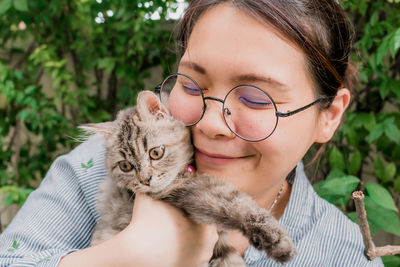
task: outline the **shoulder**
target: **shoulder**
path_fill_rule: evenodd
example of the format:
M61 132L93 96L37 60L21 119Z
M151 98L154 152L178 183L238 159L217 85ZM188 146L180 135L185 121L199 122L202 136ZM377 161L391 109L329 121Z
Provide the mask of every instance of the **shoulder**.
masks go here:
M341 211L335 206L318 196L309 182L304 172L302 164L299 164L296 171L296 175L293 181L293 186L289 202L280 221L292 237L298 249L299 253L291 263L297 266L383 266L380 257L370 262L364 255L364 246L361 233L357 224L353 222Z
M359 226L348 218L344 213L335 206L320 197L313 191L310 193L313 200L313 211L310 220L310 231L304 235L303 241L309 246L309 250L313 252L316 261L331 266L383 266L382 262L380 258L370 261L365 257L364 252L365 248Z
M104 163L104 161L106 150L104 144L104 138L99 135L94 135L84 142L80 144L67 154L59 158L64 158L70 163L73 168L77 170L80 168L82 168L84 172L89 170L93 167L95 162L99 162Z
M73 173L75 177L82 181L90 177L91 180L104 179L105 173L105 166L104 168L106 150L104 144L104 139L99 135L94 135L84 142L80 144L67 154L58 157L52 165L49 171L54 171L54 169L59 172L68 172Z
M60 156L54 161L45 178L38 189L32 195L43 194L53 194L56 192L66 195L70 195L70 201L76 202L81 201L86 203L86 204L98 220L98 215L95 208L100 182L104 180L107 176L107 172L105 168L105 156L106 150L104 144L104 140L99 134L91 137L86 141L80 144L67 154Z
M313 239L319 239L318 244L322 247L324 251L319 250L320 255L324 257L323 262L327 261L338 266L383 266L381 259L379 257L373 261L369 261L365 256L364 251L365 247L359 226L348 218L344 213L335 206L319 196L313 191L311 196L314 200L314 216L312 217L313 223L315 229L309 233Z

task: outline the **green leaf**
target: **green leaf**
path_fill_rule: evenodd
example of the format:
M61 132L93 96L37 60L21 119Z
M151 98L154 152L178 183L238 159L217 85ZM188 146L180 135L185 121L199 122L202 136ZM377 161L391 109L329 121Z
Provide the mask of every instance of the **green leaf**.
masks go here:
M393 179L396 173L396 166L393 162L388 164L387 164L385 168L384 179L384 181L389 181Z
M86 164L82 163L81 162L81 167L85 169L87 169L88 168Z
M14 8L19 11L28 11L28 5L27 0L14 0L13 5L14 3Z
M3 198L3 205L7 207L8 206L9 206L14 203L12 196L12 195L13 194L9 193Z
M326 181L330 180L334 178L345 176L345 173L343 171L336 169L332 169L332 170L328 175L325 180Z
M114 58L110 58L104 58L99 60L98 63L98 68L100 69L104 69L109 73L111 73L114 68L116 63L116 59Z
M388 79L385 79L381 85L379 91L382 101L383 100L386 98L391 90L390 85Z
M333 147L329 152L328 159L330 165L333 170L335 168L342 171L344 171L345 167L345 163L343 154L341 152L337 147Z
M368 141L370 144L372 143L381 137L384 132L384 128L382 124L378 124L374 126L374 127L371 131L369 136Z
M374 202L384 208L398 212L398 210L391 195L390 194L384 187L379 184L373 183L367 183L366 185L366 189L369 195Z
M384 130L385 134L389 139L398 144L400 141L400 132L396 125L393 123L387 123L389 124L385 124L385 126Z
M349 129L346 131L346 135L349 142L352 146L357 147L362 139L359 132L354 129Z
M349 196L355 189L359 183L360 181L357 177L349 175L346 176L338 177L325 182L322 186L321 184L321 189L326 191L333 195L342 196Z
M15 239L13 242L12 248L13 247L14 249L18 249L20 245Z
M0 15L5 13L6 12L11 8L12 4L12 0L0 0Z
M50 257L48 257L41 259L38 263L38 264L42 263L46 261L50 261Z
M353 175L357 174L357 173L360 169L362 161L362 156L359 150L355 150L355 151L351 157L349 163L349 165L348 170L349 174Z
M88 161L87 166L89 168L91 168L93 165L93 158L92 158Z
M384 164L382 160L379 156L376 156L374 159L373 165L374 169L374 172L379 179L384 181L385 175L385 168Z
M400 256L385 256L381 257L385 267L399 267L400 265Z
M367 213L367 217L371 227L372 226L378 230L383 230L387 232L392 233L400 237L400 221L397 213L391 210L383 208L377 204L367 195L364 200L365 202L365 206Z
M377 60L379 61L383 61L385 57L389 50L389 48L391 36L385 36L380 44L377 49Z
M400 48L400 27L399 30L398 28L394 34L392 47L391 51L393 58L394 58L397 52Z
M31 95L35 93L35 91L36 93L39 87L35 85L32 85L28 86L25 90L25 94L27 95Z
M19 118L23 121L27 119L29 115L29 112L25 109L21 110L17 115L17 118Z

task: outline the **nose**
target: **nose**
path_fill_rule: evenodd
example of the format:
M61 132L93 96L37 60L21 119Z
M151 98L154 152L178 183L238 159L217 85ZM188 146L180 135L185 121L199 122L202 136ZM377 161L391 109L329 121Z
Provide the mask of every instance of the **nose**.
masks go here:
M148 176L146 176L148 177L144 179L140 179L140 183L144 185L149 186L150 184L150 180L151 182L152 176L150 175Z
M203 134L212 139L219 138L234 138L235 134L229 129L225 122L224 117L222 111L223 100L217 98L211 97L206 97L206 109L201 120L193 127L195 127L200 130ZM209 101L214 100L216 101Z

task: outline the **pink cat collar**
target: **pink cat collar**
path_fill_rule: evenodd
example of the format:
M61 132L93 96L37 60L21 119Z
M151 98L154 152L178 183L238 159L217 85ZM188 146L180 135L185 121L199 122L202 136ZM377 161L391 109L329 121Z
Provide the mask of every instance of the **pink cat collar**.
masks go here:
M190 172L188 173L193 174L195 170L195 168L191 165L186 165L185 167L185 171Z

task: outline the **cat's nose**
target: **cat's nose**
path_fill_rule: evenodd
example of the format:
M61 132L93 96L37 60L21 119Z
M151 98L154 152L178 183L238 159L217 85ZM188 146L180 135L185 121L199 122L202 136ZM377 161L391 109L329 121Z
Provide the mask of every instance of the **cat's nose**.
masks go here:
M150 180L151 182L152 177L150 174L148 177L143 180L140 180L140 182L144 185L145 185L149 186L150 184Z

